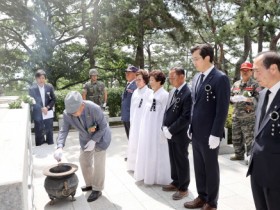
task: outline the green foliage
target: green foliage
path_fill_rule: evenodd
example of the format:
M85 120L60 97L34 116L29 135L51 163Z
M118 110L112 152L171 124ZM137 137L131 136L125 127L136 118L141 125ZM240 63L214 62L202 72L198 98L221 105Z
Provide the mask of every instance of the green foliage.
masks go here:
M36 103L35 99L31 97L28 95L22 95L24 96L20 96L22 97L20 98L23 102L28 104L31 105Z
M9 105L9 109L21 109L22 107L21 103L22 105L22 100L20 99L18 99L8 104Z
M65 108L64 101L65 98L67 94L71 91L77 91L81 93L82 95L82 92L81 85L79 84L70 89L56 90L55 92L56 100L55 105L55 109L56 117L57 117L61 114L62 114Z
M55 109L56 117L58 117L58 115L62 114L64 109L65 109L64 103L64 99L65 97L69 91L67 90L58 90L60 91L55 91L56 98Z
M107 102L109 109L108 107L109 112L109 116L111 117L115 117L120 115L121 105L121 97L123 90L123 88L111 88L109 89L108 90L108 97Z
M231 104L229 107L228 115L225 126L228 130L228 144L231 144L232 142L232 119L233 111L233 107Z
M9 109L18 109L22 108L22 103L26 103L30 105L34 104L36 103L34 98L33 98L28 95L23 95L21 96L16 100L8 104L9 105Z

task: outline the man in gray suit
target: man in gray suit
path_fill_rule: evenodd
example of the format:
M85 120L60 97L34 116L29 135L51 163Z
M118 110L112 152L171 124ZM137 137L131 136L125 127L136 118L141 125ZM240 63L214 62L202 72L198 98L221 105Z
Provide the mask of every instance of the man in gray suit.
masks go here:
M87 200L89 202L94 201L103 194L100 192L103 190L105 177L105 167L106 151L111 141L111 134L108 123L107 123L102 110L98 105L90 101L84 100L79 92L75 91L71 91L65 98L65 109L63 113L63 124L59 132L57 140L57 149L54 154L54 156L57 161L61 161L62 153L62 149L65 145L65 143L69 130L71 126L79 131L79 140L81 148L79 160L86 186L82 187L82 191L86 191L93 190Z
M261 53L255 58L253 66L254 75L260 86L265 87L259 94L259 102L256 111L256 120L254 132L254 139L251 151L251 158L247 175L251 175L251 186L255 205L257 210L273 210L280 209L280 132L280 54L270 51L268 52Z

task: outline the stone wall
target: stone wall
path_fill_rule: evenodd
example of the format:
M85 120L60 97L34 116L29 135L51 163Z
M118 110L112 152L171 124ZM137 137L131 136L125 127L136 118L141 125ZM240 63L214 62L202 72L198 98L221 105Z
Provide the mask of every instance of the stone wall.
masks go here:
M8 109L8 104L3 103L3 97L1 101L0 112L0 164L1 168L0 179L0 210L29 210L34 209L33 205L32 162L32 145L30 123L30 112L29 105L25 104L22 109Z

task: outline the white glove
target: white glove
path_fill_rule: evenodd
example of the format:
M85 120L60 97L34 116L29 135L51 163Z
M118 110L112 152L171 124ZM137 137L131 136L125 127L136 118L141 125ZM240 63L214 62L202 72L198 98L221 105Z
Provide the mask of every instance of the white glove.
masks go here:
M247 101L247 97L246 97L242 95L235 95L230 98L230 99L233 103L245 101L246 102Z
M192 133L190 131L190 124L187 132L187 135L189 139L192 139Z
M85 145L84 149L85 147L84 151L92 151L95 147L96 142L92 140L88 141L89 142Z
M102 107L105 108L106 108L107 103L105 103L107 102L103 103Z
M59 163L61 161L62 155L62 148L60 147L61 148L57 148L54 153L54 157Z
M209 140L209 147L210 149L214 149L218 147L220 143L220 138L212 135L210 135Z
M165 136L167 139L171 139L172 138L172 134L171 134L166 126L163 127L163 132Z
M245 156L245 164L248 165L249 165L251 159L251 155L247 156L246 154Z

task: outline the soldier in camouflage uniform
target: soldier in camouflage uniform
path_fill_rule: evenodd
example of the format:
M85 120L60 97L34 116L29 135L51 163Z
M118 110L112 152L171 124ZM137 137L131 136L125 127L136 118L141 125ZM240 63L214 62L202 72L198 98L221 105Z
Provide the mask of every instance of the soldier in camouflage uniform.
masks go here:
M90 81L84 84L82 97L83 95L83 100L88 100L92 101L97 104L104 109L105 109L107 102L107 91L103 82L99 81L97 81L98 73L99 72L95 69L90 69L89 72Z
M255 121L255 110L258 98L258 94L261 89L256 81L252 77L252 70L253 64L246 62L241 65L240 71L242 79L234 83L231 92L231 101L234 105L234 109L232 123L232 141L234 148L235 155L230 158L230 160L244 160L245 148L246 144L246 152L247 158L250 154L250 151L253 138L253 133Z

